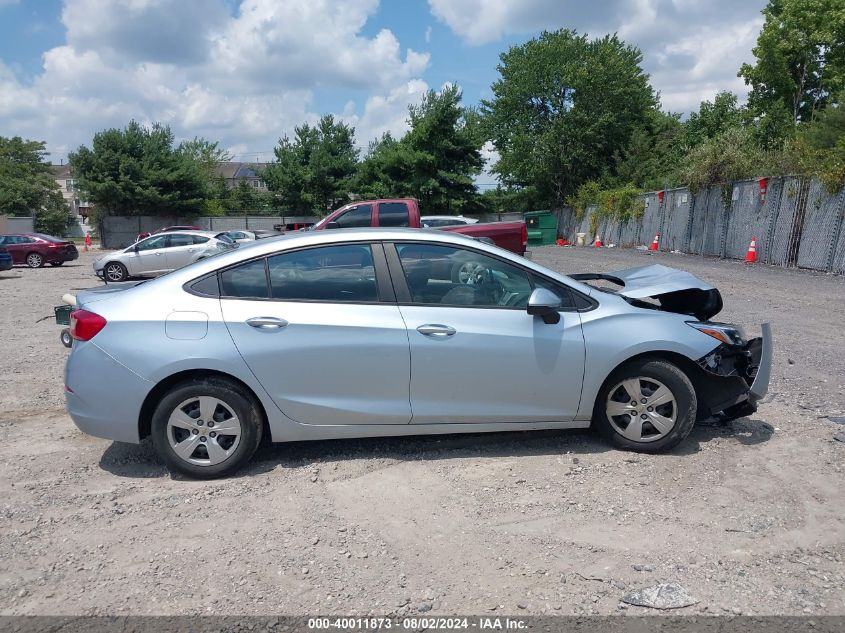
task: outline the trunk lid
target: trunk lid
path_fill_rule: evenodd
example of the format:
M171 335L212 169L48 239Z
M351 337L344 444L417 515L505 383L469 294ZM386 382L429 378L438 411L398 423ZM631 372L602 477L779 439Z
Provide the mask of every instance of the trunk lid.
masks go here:
M706 321L720 312L723 306L722 298L718 290L709 284L687 272L658 264L653 264L607 273L583 273L569 275L574 279L585 282L595 280L608 281L621 287L617 289L598 288L601 290L614 293L636 302L651 299L658 301L661 310L691 315L702 321Z

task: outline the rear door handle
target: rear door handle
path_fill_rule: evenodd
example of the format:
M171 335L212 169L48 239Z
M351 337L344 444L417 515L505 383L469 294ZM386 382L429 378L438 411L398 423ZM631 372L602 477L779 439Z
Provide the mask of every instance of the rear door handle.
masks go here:
M254 317L246 320L246 323L252 327L259 329L270 330L276 330L281 329L287 326L289 322L284 319L272 317Z
M455 334L456 330L449 326L438 324L425 324L416 328L418 332L426 336L437 338L443 338L451 336Z

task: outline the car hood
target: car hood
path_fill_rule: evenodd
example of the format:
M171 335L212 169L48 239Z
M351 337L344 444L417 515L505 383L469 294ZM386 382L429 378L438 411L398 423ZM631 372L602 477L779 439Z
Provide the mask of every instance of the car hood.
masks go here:
M724 305L719 290L688 272L657 264L653 264L607 273L585 273L569 275L578 281L603 280L616 284L621 287L609 291L632 300L654 299L658 301L662 310L690 315L702 320L707 320L719 313Z

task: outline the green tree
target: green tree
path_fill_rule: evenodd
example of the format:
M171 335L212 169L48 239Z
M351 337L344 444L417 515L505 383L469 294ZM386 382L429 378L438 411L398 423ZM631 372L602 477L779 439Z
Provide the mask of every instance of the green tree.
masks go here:
M835 192L845 186L845 93L841 93L836 101L820 113L812 123L801 127L795 148L803 171L818 176L831 192Z
M221 148L218 141L213 142L202 137L195 137L191 140L180 143L176 150L188 159L196 163L200 168L205 184L205 205L204 214L209 215L224 215L228 193L225 180L220 173L218 167L221 162L230 161L232 157L229 152Z
M753 52L756 59L755 64L743 64L738 74L751 87L747 105L754 115L764 120L764 131L767 142L772 146L779 136L789 136L791 131L784 123L796 124L812 120L816 113L825 107L831 95L845 88L845 0L770 0L763 12L765 21Z
M428 91L419 104L409 106L409 132L398 141L388 134L371 144L358 172L356 192L365 197L392 197L405 196L418 198L427 213L447 213L480 210L474 178L480 172L483 162L479 151L484 142L479 113L461 106L462 95L459 86L451 85L438 92Z
M35 215L35 230L61 235L65 233L71 220L71 215L52 173L50 164L45 160L47 155L45 142L25 140L20 137L0 137L0 214L11 215Z
M480 152L481 141L475 125L468 122L461 104L462 94L458 85L449 85L439 92L431 90L424 95L420 104L410 106L409 111L410 130L400 143L406 168L405 181L409 194L419 199L426 212L458 212L477 195L473 177L480 173L483 163Z
M335 121L333 115L326 115L314 126L306 124L295 128L294 138L282 137L274 151L277 160L262 172L262 176L286 210L298 212L308 211L323 214L330 210L338 203L347 199L357 167L359 151L355 146L354 129L340 121Z
M98 211L110 214L141 215L194 215L204 212L207 193L206 177L200 164L185 152L174 148L174 137L169 127L157 123L148 128L133 121L123 130L109 129L95 134L91 149L82 146L68 158L80 190L96 205Z
M743 124L745 119L743 108L737 106L737 96L725 90L717 94L712 102L706 100L701 102L698 112L693 112L683 124L682 142L688 148L696 147L709 139L714 138L728 129Z
M657 106L657 99L641 66L642 56L637 48L626 44L614 35L592 40L566 29L546 33L502 54L498 69L500 76L492 86L493 98L482 102L487 128L500 157L494 168L506 185L533 187L547 204L558 206L584 182L600 177L614 161L616 155L627 147L634 131L647 125L649 115Z
M602 181L613 188L630 183L642 189L659 189L677 184L677 175L678 167L684 152L684 127L677 114L664 113L654 110L650 114L645 125L634 130L626 146L617 152L613 171L604 175Z
M355 191L361 198L374 199L405 196L410 194L405 182L407 166L404 160L403 150L400 143L387 131L381 138L371 141L365 155L358 168L353 186Z

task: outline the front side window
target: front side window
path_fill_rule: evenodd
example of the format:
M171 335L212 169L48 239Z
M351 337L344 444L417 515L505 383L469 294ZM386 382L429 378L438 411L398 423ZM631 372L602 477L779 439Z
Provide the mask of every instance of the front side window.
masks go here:
M276 255L268 258L268 266L272 299L343 302L374 302L379 300L371 247L367 245L350 244L315 248Z
M166 248L168 235L160 235L145 239L137 244L137 248L139 251L143 251L164 248Z
M338 225L338 228L367 227L371 226L372 205L362 205L353 207L332 221Z
M526 308L533 288L529 275L525 270L495 258L474 251L448 246L429 244L397 244L396 247L413 303L482 307Z
M389 203L380 203L378 209L378 224L382 227L405 227L409 226L409 215L406 203L392 202Z

